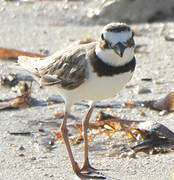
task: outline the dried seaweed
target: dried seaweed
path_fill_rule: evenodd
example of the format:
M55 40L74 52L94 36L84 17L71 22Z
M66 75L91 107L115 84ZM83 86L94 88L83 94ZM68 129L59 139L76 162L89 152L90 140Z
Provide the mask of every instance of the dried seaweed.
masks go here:
M17 60L18 58L18 56L22 56L37 57L44 57L43 55L35 53L27 52L19 50L6 48L0 48L0 59L13 59Z
M174 144L174 133L165 126L157 122L153 121L134 121L123 119L106 114L101 111L97 116L98 121L90 123L89 124L89 129L91 130L95 129L96 133L92 132L94 133L89 132L88 137L90 141L92 141L94 137L101 134L105 134L108 138L108 139L112 139L113 135L117 132L124 132L123 136L121 137L126 137L131 140L138 143L138 144L131 147L130 147L133 151L134 153L138 152L143 151L153 154L158 153L162 153L173 152ZM80 133L80 135L79 136L71 137L71 141L73 145L79 144L79 143L83 142L83 139L81 131L82 127L81 123L75 123L77 124L72 124L68 126L70 127L77 128ZM63 139L61 137L61 133L56 133L56 135L59 139Z
M23 88L22 88L20 92L23 94L20 95L12 98L0 100L1 104L0 102L0 110L16 109L23 107L30 107L31 101L32 100L31 95L31 85L29 88L28 85L25 83Z

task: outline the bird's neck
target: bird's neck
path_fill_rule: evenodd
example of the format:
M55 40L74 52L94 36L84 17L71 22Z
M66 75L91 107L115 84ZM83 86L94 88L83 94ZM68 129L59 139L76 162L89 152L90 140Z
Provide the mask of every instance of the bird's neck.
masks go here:
M96 54L99 58L100 59L107 64L111 65L112 66L121 66L130 62L134 56L134 48L127 48L124 53L123 57L118 56L112 49L109 49L101 48L100 45L97 45L95 51Z

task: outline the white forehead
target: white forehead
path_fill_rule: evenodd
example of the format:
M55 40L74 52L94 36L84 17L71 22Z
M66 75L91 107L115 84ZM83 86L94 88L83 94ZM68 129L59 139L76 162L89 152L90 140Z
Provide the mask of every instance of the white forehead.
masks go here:
M116 32L112 32L104 31L103 33L104 39L112 44L115 44L119 42L125 42L132 37L132 31L126 31Z

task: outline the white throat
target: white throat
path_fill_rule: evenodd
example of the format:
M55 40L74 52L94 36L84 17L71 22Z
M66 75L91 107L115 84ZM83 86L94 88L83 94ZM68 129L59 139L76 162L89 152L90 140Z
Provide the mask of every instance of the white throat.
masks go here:
M115 66L121 66L125 64L126 64L131 61L134 56L134 48L126 48L124 52L123 57L118 56L112 49L101 49L97 44L95 51L96 55L104 62L110 65Z

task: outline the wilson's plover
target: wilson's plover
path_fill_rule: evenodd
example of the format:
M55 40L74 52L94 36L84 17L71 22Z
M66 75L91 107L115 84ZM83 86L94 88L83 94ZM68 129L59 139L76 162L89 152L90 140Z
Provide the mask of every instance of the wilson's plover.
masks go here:
M89 171L96 170L89 164L88 153L88 143L87 132L88 124L95 102L104 99L114 96L116 92L120 91L132 77L135 68L136 62L134 55L134 50L135 44L133 39L134 35L131 28L127 25L123 23L110 23L104 27L98 41L86 44L82 44L67 48L62 51L59 51L49 57L43 58L33 58L20 56L18 62L21 66L35 75L40 78L40 86L48 86L56 91L65 99L65 115L61 127L61 131L72 166L73 170L76 174L78 176L82 178L103 178L94 176L87 175L84 171ZM82 100L91 100L91 104L86 116L84 119L82 124L84 136L84 163L82 168L79 167L73 156L68 137L68 131L66 125L71 106L76 102Z

